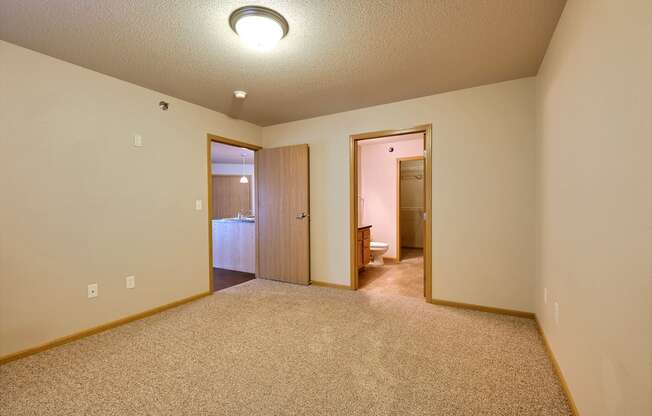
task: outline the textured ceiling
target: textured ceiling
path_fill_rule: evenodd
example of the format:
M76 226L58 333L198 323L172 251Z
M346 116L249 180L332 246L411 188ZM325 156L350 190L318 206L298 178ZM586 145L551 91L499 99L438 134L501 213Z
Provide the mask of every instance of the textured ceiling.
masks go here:
M327 0L244 1L240 0L121 0L99 1L69 0L0 0L0 38L7 41L179 98L264 126L458 89L535 75L566 0ZM228 16L235 8L248 4L261 4L281 12L290 24L290 32L273 51L263 53L247 48L228 26ZM231 92L236 89L244 89L250 94L244 102L233 100Z

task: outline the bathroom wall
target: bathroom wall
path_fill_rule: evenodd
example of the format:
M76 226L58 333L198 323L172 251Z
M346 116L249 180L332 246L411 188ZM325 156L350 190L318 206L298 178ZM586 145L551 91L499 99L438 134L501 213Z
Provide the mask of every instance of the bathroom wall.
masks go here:
M389 243L389 248L384 257L396 258L398 241L397 236L397 206L398 202L397 187L397 158L423 156L424 142L423 134L418 133L409 135L360 141L358 142L359 160L358 171L359 185L359 196L363 199L359 203L359 207L362 208L361 223L365 225L371 225L371 240ZM389 146L393 148L393 152L388 151Z
M652 2L648 0L569 0L564 10L545 57L537 79L537 104L539 143L540 270L535 293L537 315L560 365L581 414L595 416L618 415L652 415ZM554 303L559 305L559 318L555 320ZM544 302L544 289L548 292L548 303Z
M433 124L433 164L432 187L433 205L432 296L440 299L527 311L533 311L535 204L535 143L534 78L526 78L319 117L266 127L262 131L264 147L272 147L303 143L310 144L311 277L316 280L345 285L350 283L349 135L391 129L407 128L427 123Z
M0 222L0 357L206 291L209 281L207 210L195 211L195 200L207 201L207 132L259 145L261 131L259 127L195 105L4 42L0 41ZM99 297L92 299L86 297L89 283L99 283ZM136 289L126 290L124 280L127 275L136 275ZM144 147L133 147L134 133L143 136ZM161 111L157 103L162 99L171 103L168 111Z

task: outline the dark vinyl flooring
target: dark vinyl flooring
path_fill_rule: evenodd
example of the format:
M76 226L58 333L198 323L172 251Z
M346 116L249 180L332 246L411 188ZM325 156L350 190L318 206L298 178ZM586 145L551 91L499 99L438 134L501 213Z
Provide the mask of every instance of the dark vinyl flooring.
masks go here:
M216 291L222 290L245 282L254 279L255 277L254 273L249 273L224 269L218 268L213 268L213 290Z

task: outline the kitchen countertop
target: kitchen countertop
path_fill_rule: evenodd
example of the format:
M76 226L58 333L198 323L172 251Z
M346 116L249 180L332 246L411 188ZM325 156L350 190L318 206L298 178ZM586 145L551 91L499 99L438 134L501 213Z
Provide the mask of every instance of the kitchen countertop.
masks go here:
M253 223L255 222L255 218L239 218L241 219L235 218L223 218L219 219L213 219L213 221L218 222L234 222L249 223Z

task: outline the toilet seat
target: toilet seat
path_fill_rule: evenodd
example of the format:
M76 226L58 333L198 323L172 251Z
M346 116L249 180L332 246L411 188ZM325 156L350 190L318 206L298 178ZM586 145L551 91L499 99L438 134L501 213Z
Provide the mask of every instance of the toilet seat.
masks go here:
M389 247L389 243L379 242L372 241L371 243L370 241L370 248L373 249L386 249Z

